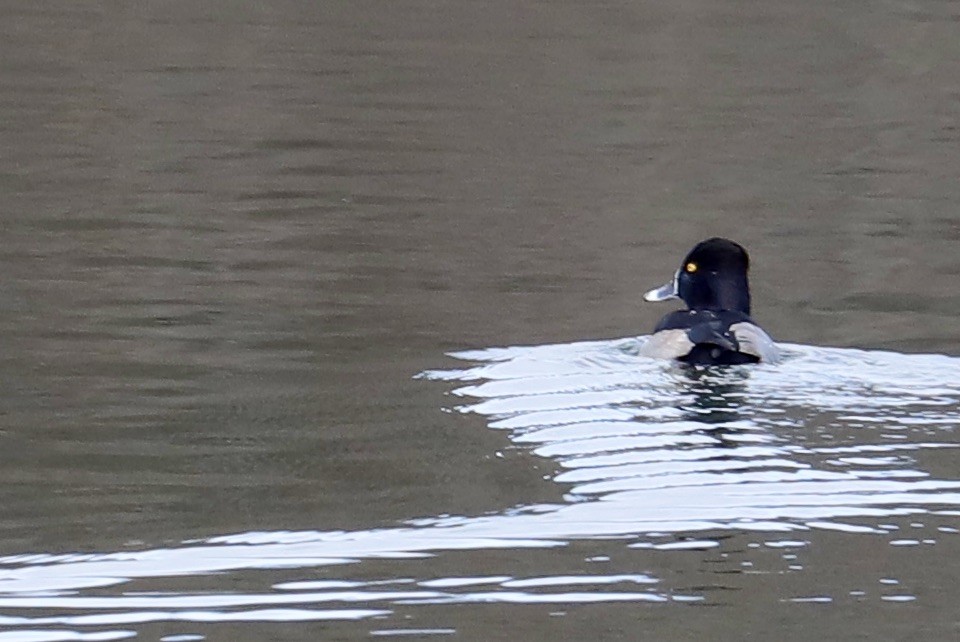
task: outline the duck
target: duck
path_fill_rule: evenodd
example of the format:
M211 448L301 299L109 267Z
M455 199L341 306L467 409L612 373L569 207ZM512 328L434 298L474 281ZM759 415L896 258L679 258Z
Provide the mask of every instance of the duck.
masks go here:
M676 360L691 365L732 365L780 361L780 352L774 341L751 317L751 302L748 277L749 255L741 245L728 239L715 237L700 242L689 251L671 281L645 293L644 299L650 303L680 298L688 308L674 311L663 317L647 340L640 348L640 354L647 357Z

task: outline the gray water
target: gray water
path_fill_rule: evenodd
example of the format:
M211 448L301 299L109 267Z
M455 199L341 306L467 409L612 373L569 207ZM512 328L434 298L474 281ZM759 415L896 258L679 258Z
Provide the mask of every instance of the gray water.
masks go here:
M0 508L0 640L300 640L380 637L490 639L955 638L958 632L960 358L958 239L960 235L960 7L951 2L819 3L474 3L384 2L30 3L16 0L0 5ZM751 251L754 315L788 353L781 365L693 371L636 356L642 337L670 307L642 303L641 292L668 279L691 244L716 234L735 238Z

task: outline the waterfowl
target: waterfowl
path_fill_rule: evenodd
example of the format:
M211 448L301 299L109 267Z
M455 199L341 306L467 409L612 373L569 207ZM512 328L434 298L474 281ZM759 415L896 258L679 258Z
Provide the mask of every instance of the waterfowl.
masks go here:
M690 364L705 365L737 364L778 361L779 350L767 333L754 322L749 314L751 305L748 278L749 258L745 249L735 242L722 238L711 238L698 243L687 255L671 281L661 287L651 290L644 295L645 301L661 301L680 298L688 308L669 313L662 318L640 350L641 355L657 358L674 359Z

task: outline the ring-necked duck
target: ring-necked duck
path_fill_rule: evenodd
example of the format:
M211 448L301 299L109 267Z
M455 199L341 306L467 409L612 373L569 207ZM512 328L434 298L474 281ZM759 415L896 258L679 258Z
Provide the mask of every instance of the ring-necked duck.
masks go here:
M779 359L779 351L771 338L750 318L750 297L748 280L749 258L743 247L732 241L721 238L711 238L699 243L689 252L671 282L644 295L646 301L659 301L681 298L689 309L675 311L662 318L653 332L639 352L648 357L675 359L688 363L706 365L737 364L775 361Z

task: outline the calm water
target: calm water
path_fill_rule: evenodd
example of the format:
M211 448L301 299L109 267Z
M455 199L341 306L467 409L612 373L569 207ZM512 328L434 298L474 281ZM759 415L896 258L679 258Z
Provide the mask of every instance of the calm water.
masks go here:
M402 636L474 639L669 639L954 638L960 625L960 452L960 254L960 5L930 0L857 6L825 3L433 3L429 2L113 3L11 2L0 5L0 439L0 640L311 640ZM635 356L641 337L669 307L642 303L640 293L666 280L691 244L714 233L735 238L752 251L755 316L785 347L788 359L777 366L693 371Z

